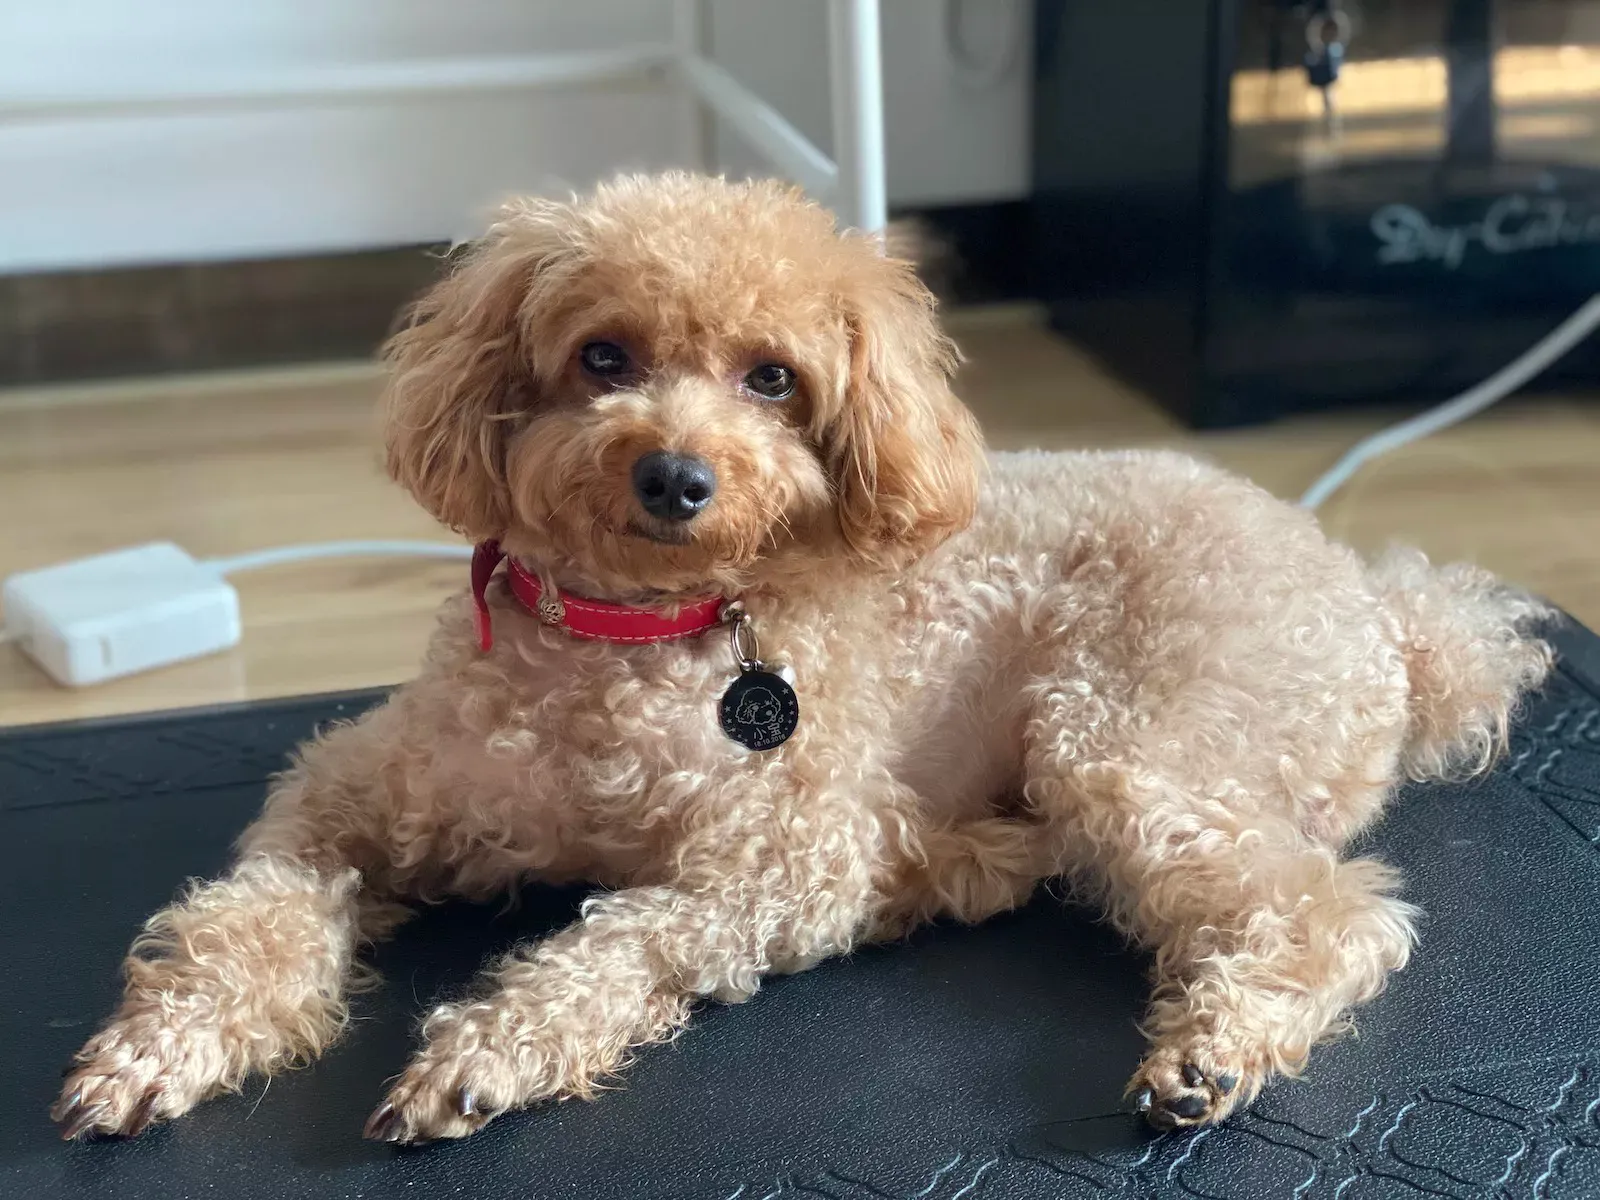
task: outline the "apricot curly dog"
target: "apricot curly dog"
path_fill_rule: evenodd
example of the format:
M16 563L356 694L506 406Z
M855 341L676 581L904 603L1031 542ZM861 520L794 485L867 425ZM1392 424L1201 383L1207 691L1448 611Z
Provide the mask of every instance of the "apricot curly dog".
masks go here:
M974 922L1022 903L1044 877L1061 876L1154 958L1146 1056L1128 1086L1135 1105L1164 1127L1214 1122L1250 1102L1273 1075L1290 1074L1407 960L1414 929L1389 867L1340 850L1379 815L1398 782L1485 770L1501 746L1518 696L1546 674L1550 651L1530 630L1545 610L1482 572L1396 551L1372 565L1323 536L1312 517L1219 470L1170 453L993 455L948 385L958 357L912 267L783 186L676 175L622 178L573 203L513 203L389 344L388 467L438 519L481 544L475 590L448 603L419 677L366 717L318 737L275 784L232 869L152 918L128 957L123 1005L79 1053L54 1112L68 1135L133 1133L260 1072L310 1060L340 1034L361 945L383 937L422 899L497 896L536 880L600 884L577 923L492 965L473 994L426 1016L421 1048L366 1126L387 1142L461 1136L501 1113L550 1098L591 1095L639 1046L672 1037L698 999L743 1000L773 971L790 972L941 916Z

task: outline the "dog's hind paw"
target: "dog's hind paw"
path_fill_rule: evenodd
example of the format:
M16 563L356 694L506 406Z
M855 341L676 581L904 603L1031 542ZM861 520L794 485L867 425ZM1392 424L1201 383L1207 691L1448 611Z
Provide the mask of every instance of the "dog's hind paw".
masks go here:
M1254 1067L1241 1056L1228 1053L1211 1041L1197 1040L1178 1046L1158 1046L1148 1054L1126 1089L1135 1108L1156 1128L1171 1129L1218 1123L1253 1100L1267 1079L1267 1072Z

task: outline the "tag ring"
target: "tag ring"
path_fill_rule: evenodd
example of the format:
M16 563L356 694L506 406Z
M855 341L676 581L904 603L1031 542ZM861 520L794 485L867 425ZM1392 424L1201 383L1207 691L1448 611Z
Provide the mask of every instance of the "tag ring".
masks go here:
M741 609L731 615L730 642L733 655L742 671L752 671L761 669L759 654L759 644L755 633L750 625L748 615Z

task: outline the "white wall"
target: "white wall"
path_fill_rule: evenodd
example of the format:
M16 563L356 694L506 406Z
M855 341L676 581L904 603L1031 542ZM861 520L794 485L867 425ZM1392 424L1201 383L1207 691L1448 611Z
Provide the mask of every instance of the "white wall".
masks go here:
M211 77L333 65L600 48L670 40L670 2L653 0L6 0L0 4L0 272L269 255L423 242L471 232L494 199L509 192L565 190L620 168L651 168L685 161L687 123L669 93L651 84L295 105L269 110L17 120L3 114L5 96L67 93L203 74ZM930 203L1012 198L1027 189L1027 46L998 86L977 87L946 54L944 0L883 0L891 202ZM826 148L829 140L825 7L820 0L710 0L713 49L718 60ZM964 0L959 14L973 58L994 54L1027 0ZM716 139L720 164L730 170L762 169L759 161L723 133Z

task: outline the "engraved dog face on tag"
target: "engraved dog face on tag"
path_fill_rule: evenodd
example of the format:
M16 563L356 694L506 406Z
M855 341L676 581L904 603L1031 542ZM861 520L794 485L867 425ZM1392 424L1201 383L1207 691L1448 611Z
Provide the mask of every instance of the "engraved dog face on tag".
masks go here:
M728 737L754 751L767 751L784 744L797 728L799 714L798 699L793 689L781 676L763 669L744 670L731 684L720 701L720 723Z

